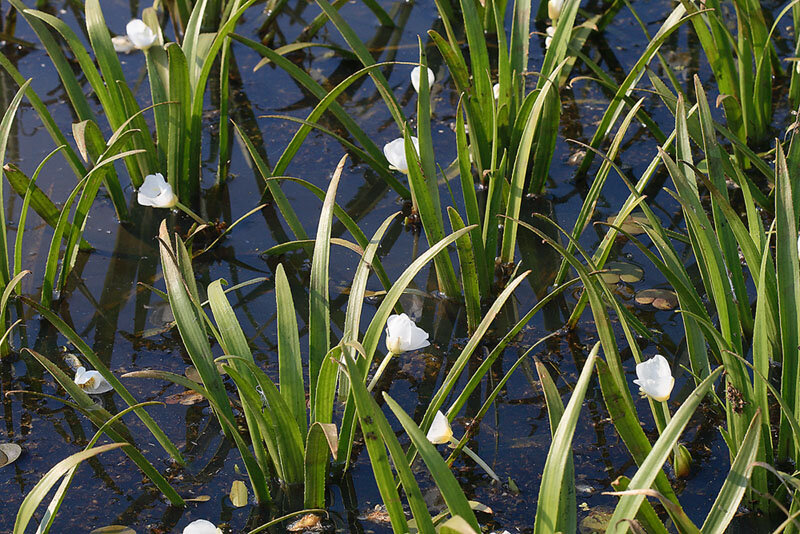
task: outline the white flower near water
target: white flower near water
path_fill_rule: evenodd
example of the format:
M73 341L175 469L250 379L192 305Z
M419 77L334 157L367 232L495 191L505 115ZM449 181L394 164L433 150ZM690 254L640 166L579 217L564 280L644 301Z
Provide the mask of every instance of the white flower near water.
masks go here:
M140 205L161 208L172 208L177 204L178 200L169 183L167 183L160 172L155 174L146 176L144 181L137 193L137 200Z
M554 22L558 20L566 0L548 0L548 15L550 19Z
M555 33L555 29L553 26L549 26L546 28L545 47L548 50L550 46Z
M110 384L98 371L94 370L87 371L83 366L77 368L74 381L82 390L88 394L101 394L112 390L113 388Z
M670 395L674 385L674 381L669 364L664 356L657 354L652 358L636 365L637 380L632 381L640 387L640 391L653 399L657 401L666 401Z
M501 84L497 83L493 85L493 95L495 100L498 100L500 96L500 85Z
M212 523L204 519L200 519L192 522L185 527L182 532L184 534L221 534L221 530Z
M408 164L406 158L404 138L398 138L385 145L383 149L385 157L389 161L391 170L396 170L408 175ZM419 154L419 143L417 137L411 136L411 140L414 146L416 153Z
M421 68L422 67L418 66L413 68L410 75L412 85L417 92L419 92L421 72ZM434 84L435 80L434 72L429 68L427 68L428 77L427 78L428 86L429 88Z
M152 46L156 41L157 37L156 33L143 21L140 19L132 19L126 26L126 30L127 36L135 48L142 50L146 50Z
M414 351L429 346L428 333L419 327L404 313L397 315L392 315L387 319L386 326L386 346L388 351L394 354L398 355L408 351Z
M111 38L112 44L116 53L123 53L127 54L132 52L137 49L133 43L127 35L119 35Z
M436 445L449 443L453 437L452 429L446 416L441 411L437 411L430 428L426 436L430 442Z

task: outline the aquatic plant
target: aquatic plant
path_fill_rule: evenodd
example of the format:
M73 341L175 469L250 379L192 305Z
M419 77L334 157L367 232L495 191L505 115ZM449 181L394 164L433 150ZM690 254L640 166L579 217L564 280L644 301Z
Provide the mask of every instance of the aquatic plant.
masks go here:
M720 407L728 424L721 431L730 453L731 471L700 532L720 532L725 529L739 500L745 498L745 487L736 479L749 479L754 503L765 514L773 513L776 506L789 516L782 528L793 529L791 518L800 508L793 489L784 500L787 508L766 497L775 491L774 481L767 480L768 469L752 469L773 464L779 457L797 461L798 426L796 416L798 311L800 304L797 240L797 202L789 172L798 150L794 131L788 146L788 157L782 144L776 143L772 206L750 177L738 158L717 141L718 126L714 123L703 87L696 77L693 84L698 103L687 111L681 95L674 102L675 130L653 161L664 165L676 189L670 192L680 205L686 222L686 234L667 230L649 207L639 187L628 183L632 195L605 237L613 240L617 234L625 236L657 267L678 296L691 371L698 390L680 405L678 414L686 409L701 386L705 386L707 401ZM559 251L581 277L609 364L597 367L601 388L616 428L640 468L635 477L620 486L621 499L609 524L612 531L625 531L618 521L653 521L652 516L642 510L644 496L658 497L677 525L682 520L686 532L698 531L680 510L662 474L654 475L672 449L675 474L688 473L691 456L677 440L679 433L667 438L674 422L665 403L673 384L668 362L659 356L647 362L643 361L633 333L649 334L596 276L602 275L601 256L590 255L570 235L564 234L586 263L585 267L562 246L540 230L529 228ZM632 402L619 403L620 398L630 398L613 333L609 329L609 304L620 322L637 365L637 383L647 395L660 437L652 449L632 423L640 424ZM645 215L636 225L650 239L649 247L622 224L636 205ZM687 243L699 271L699 281L688 272L687 263L676 250L675 242ZM725 369L722 397L708 391L708 379L718 374ZM730 182L740 193L744 216L732 206ZM692 142L703 152L704 167L695 166ZM713 201L708 209L704 205L700 190L705 189ZM772 220L767 232L761 209L768 209ZM647 380L662 382L664 387L652 387ZM647 366L663 368L647 374ZM580 314L580 300L572 317Z
M67 91L70 104L80 123L76 141L85 159L98 160L97 147L104 143L101 132L107 124L119 137L123 126L130 148L123 156L131 184L138 189L147 175L165 171L167 181L178 196L190 205L195 203L199 193L201 150L200 144L203 104L212 67L222 49L230 44L228 38L238 20L254 0L230 2L224 18L215 31L201 30L209 0L202 0L194 5L180 43L165 43L156 11L152 8L145 9L140 20L131 21L126 30L133 45L145 53L152 106L140 108L125 77L99 2L91 0L85 4L86 28L91 50L86 49L74 31L61 20L46 12L28 8L19 0L13 0L12 5L34 30L51 59ZM79 90L80 84L53 32L61 36L86 77L100 103L106 125L99 122L86 95ZM103 177L119 218L125 219L127 211L119 177L112 169L106 169ZM39 98L28 88L26 92L44 121L53 125L53 121ZM151 109L155 118L155 139L141 113ZM6 71L19 82L19 73L6 58L1 62ZM49 132L58 145L65 144L64 136L51 127ZM73 161L72 166L80 181L86 174L78 161ZM227 128L228 117L224 113L219 120L223 128ZM222 158L226 158L228 147L220 147ZM227 103L227 95L221 97Z

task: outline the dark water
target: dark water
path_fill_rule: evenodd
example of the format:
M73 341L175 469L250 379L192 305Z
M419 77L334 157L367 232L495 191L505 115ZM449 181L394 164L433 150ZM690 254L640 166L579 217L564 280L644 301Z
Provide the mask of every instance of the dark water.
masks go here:
M240 533L279 513L254 507L234 508L227 497L232 481L245 479L237 450L224 440L205 403L189 407L173 404L148 410L190 460L187 470L176 469L136 418L126 418L143 452L185 496L209 495L210 501L173 509L123 454L114 451L82 466L56 520L53 532L85 532L109 524L127 524L139 532L179 532L189 521L202 517ZM172 213L137 206L130 187L131 222L117 223L110 200L101 193L91 212L85 236L96 248L82 257L56 309L117 373L153 368L181 373L191 363L175 330L164 330L169 317L164 304L138 283L164 288L154 236L163 217L174 227L187 229L190 222ZM469 497L489 505L495 513L478 517L490 529L532 529L540 479L551 437L542 390L531 365L513 376L469 444L503 479L512 478L520 493L497 487L469 460L459 460L453 468ZM0 470L0 532L10 531L21 500L52 465L83 448L95 431L86 418L57 402L5 392L23 389L66 396L32 359L16 353L0 362L3 425L0 440L18 443L25 451L17 462ZM262 276L268 279L229 295L258 361L269 371L277 370L275 313L272 273L282 261L299 300L305 297L310 264L301 252L266 258L261 253L279 242L284 230L275 214L267 210L244 221L217 247L194 264L201 288L221 277L234 284ZM425 32L440 25L433 1L381 3L396 10L399 29L380 28L369 11L353 2L341 11L380 61L417 61L417 35L422 35L436 80L432 99L437 161L444 167L455 157L454 110L458 95ZM304 118L317 102L281 70L270 66L251 72L260 58L248 48L234 42L234 119L261 140L270 161L275 163L296 129L295 124L258 115L281 114ZM418 420L467 339L464 309L431 296L424 300L419 325L431 333L432 347L396 359L381 386ZM526 202L525 210L543 212L570 229L599 164L579 180L568 158L578 149L567 138L588 142L610 98L596 83L583 79L562 90L562 124L546 197ZM617 498L602 494L619 475L632 476L636 470L606 413L598 386L591 384L573 442L580 518L592 511L611 510ZM700 410L685 435L697 463L690 479L676 483L685 511L701 524L729 468L728 452L717 431L718 414ZM234 143L229 180L222 186L214 185L217 118L209 99L203 150L205 171L203 215L231 223L256 205L260 181L238 143ZM645 355L663 353L676 365L686 362L679 315L634 304L635 290L664 286L664 281L632 244L618 243L610 258L635 263L646 269L643 281L618 287L621 296L653 331L655 342L641 341ZM348 477L329 486L329 507L335 528L355 532L387 532L389 527L360 518L380 500L366 455L358 446ZM403 207L399 199L367 166L351 159L345 169L337 198L369 236L385 218ZM602 35L591 38L584 51L620 81L648 43L632 15L623 8ZM539 314L507 350L453 426L457 437L506 369L535 341L562 326L575 299L573 294ZM596 335L590 313L586 313L577 331L545 343L536 355L546 363L566 401ZM488 339L498 339L538 300L558 265L557 256L523 235L523 264L536 270L492 328ZM66 133L73 119L49 57L40 49L7 44L3 50L32 83ZM355 83L341 98L342 105L380 146L399 135L395 125L370 80ZM33 109L22 104L6 158L30 173L53 145ZM324 188L344 149L334 140L314 131L286 172ZM713 102L715 85L691 32L684 26L661 49L688 88L693 74L699 73ZM24 292L37 299L51 230L33 215L28 219L23 266L33 271L23 284ZM396 278L426 241L396 222L380 252L390 278ZM291 57L315 78L331 88L359 66L318 48ZM633 125L627 134L619 160L629 179L636 180L656 153L656 142L644 127ZM334 331L341 325L348 286L359 260L350 250L333 247L331 269ZM14 347L30 346L56 359L66 340L28 308L25 326ZM273 47L292 42L319 10L314 3L291 0L278 22ZM678 205L660 189L670 185L663 171L653 179L646 195L665 227L682 228ZM76 180L62 159L54 158L38 183L57 202L66 197ZM283 187L310 235L315 233L320 201L297 185ZM413 117L416 95L409 80L410 65L386 68L387 76L408 117ZM615 214L629 192L613 172L596 207L595 221ZM112 32L124 34L124 24L146 6L120 0L101 2ZM149 380L127 379L125 384L139 400L163 400L183 388ZM652 36L674 5L670 0L633 1ZM143 102L149 98L142 54L123 56L126 75ZM652 93L634 92L665 133L672 130L672 118ZM48 9L77 29L83 23L72 2L50 2ZM258 5L248 11L237 32L254 39L264 16ZM422 466L414 466L432 508L443 507ZM545 50L542 35L532 39L530 71L538 69ZM7 193L7 210L12 238L22 199ZM413 286L430 294L434 278L427 268L416 277ZM581 241L590 251L599 242L604 230L588 227ZM7 103L18 87L0 74L0 98ZM331 25L320 32L318 41L346 46ZM20 17L16 38L36 43L35 36ZM676 403L692 388L679 369ZM647 432L656 432L644 400L638 406ZM600 12L603 3L592 1L582 5L588 12ZM109 394L101 402L118 409L123 402ZM362 325L369 321L377 303L366 304ZM779 109L775 127L781 129L789 113ZM579 64L572 76L592 74ZM627 368L633 378L633 361L625 350ZM336 224L333 234L350 237ZM301 322L301 342L306 342L305 325ZM375 279L368 289L381 289Z

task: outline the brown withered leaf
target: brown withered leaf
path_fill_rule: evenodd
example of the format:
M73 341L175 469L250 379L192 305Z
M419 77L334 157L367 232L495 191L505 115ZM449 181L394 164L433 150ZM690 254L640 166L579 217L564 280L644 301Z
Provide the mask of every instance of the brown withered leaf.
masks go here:
M296 521L292 523L287 527L287 531L292 532L304 532L309 531L314 532L322 530L321 518L314 514L306 514Z
M194 405L205 400L205 399L201 394L191 390L186 390L186 391L168 396L163 400L167 404L178 404L186 406Z

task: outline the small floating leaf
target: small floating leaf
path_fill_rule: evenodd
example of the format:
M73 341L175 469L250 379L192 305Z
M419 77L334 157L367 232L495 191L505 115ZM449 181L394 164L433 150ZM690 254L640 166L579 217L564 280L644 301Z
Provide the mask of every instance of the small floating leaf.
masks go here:
M635 264L623 262L608 262L604 267L600 276L603 281L609 284L615 284L621 281L627 283L634 283L639 281L643 278L644 270Z
M184 501L189 502L206 502L210 501L211 497L208 495L199 495L199 496L187 498L184 498Z
M10 464L17 460L21 454L22 450L20 446L16 444L12 443L0 443L0 467Z
M136 534L136 531L129 527L122 525L109 525L92 530L89 534Z
M248 503L248 491L247 487L243 481L239 480L235 480L232 484L230 492L230 498L234 507L245 507Z
M649 304L660 310L671 310L678 306L678 299L677 294L673 291L662 289L654 289L656 288L643 290L637 293L635 299L637 303L644 305Z

